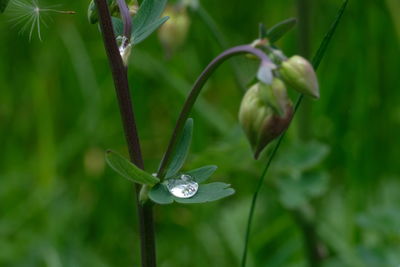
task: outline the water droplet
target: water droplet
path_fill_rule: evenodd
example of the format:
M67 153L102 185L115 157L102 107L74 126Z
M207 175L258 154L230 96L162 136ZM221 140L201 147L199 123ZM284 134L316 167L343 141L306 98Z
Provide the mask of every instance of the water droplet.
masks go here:
M171 179L167 180L167 187L170 193L176 197L181 198L188 198L192 197L197 193L199 186L197 182L190 176L186 174L182 174L179 179Z
M123 61L126 66L131 52L131 44L126 36L119 36L116 38L119 49L120 54Z

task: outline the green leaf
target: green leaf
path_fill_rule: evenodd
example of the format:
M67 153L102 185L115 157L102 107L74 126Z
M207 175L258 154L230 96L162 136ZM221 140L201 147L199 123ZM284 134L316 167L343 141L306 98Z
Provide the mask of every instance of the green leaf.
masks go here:
M290 175L284 175L278 178L276 183L280 193L280 200L283 205L287 208L293 209L298 208L306 204L314 198L323 195L327 191L329 182L329 176L324 172L311 172L302 174L300 177L294 177Z
M132 28L132 43L136 44L142 41L146 38L167 20L168 18L166 17L159 19L165 7L167 0L144 0L140 6L137 14L133 17L132 22L133 27Z
M112 22L114 33L116 37L121 36L123 35L124 25L123 26L123 22L120 18L114 17L112 17Z
M193 130L193 119L189 118L186 122L182 135L179 141L176 146L174 154L172 158L172 160L167 169L166 176L167 178L175 175L182 167L185 161L188 154L191 142Z
M137 44L141 42L145 39L156 30L164 23L170 18L168 16L159 19L153 23L148 25L144 27L139 31L132 36L132 43L136 45Z
M262 39L267 38L267 30L264 24L262 23L260 23L259 26L259 39Z
M9 0L0 0L0 13L3 13L5 10L9 2Z
M297 21L295 18L292 18L285 20L277 24L268 30L267 35L267 37L271 43L273 43L277 41L283 37L286 34L296 25Z
M173 203L173 197L168 190L165 184L157 184L150 190L148 195L151 200L156 203L164 205Z
M217 170L217 166L213 165L209 165L211 166L206 166L187 172L186 174L190 175L197 183L201 183L205 181Z
M133 182L145 185L149 185L152 186L156 184L161 181L159 179L144 171L140 169L129 161L129 160L117 153L112 151L106 151L106 161L111 168L119 174L125 178Z
M151 189L149 193L149 197L153 202L164 205L173 203L174 201L179 203L186 204L204 203L209 202L215 201L229 196L235 193L234 189L230 188L230 185L225 183L216 182L214 183L200 185L197 193L193 197L189 198L178 198L172 195L165 184L157 184Z
M184 199L182 198L173 197L176 202L186 204L204 203L209 202L215 201L229 196L235 193L235 190L231 188L229 184L219 182L215 182L215 183L200 185L198 191L193 197Z
M285 172L294 172L292 171L300 172L312 169L322 162L327 156L329 152L329 147L325 144L314 141L311 141L306 143L297 143L284 148L285 149L280 155L277 159L275 166L277 170Z

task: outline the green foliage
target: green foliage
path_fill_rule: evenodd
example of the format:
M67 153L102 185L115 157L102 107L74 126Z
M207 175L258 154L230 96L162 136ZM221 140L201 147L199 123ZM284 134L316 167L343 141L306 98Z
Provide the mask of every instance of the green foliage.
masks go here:
M271 43L274 43L280 39L290 31L296 26L297 20L294 18L290 18L288 19L283 21L277 24L272 27L266 32L261 34L263 37L265 33L265 35Z
M287 174L279 177L276 182L278 188L280 192L280 200L284 206L290 209L298 209L308 205L313 198L322 196L328 189L328 185L329 177L326 173L322 172L310 172L308 173L304 173L299 176L295 176Z
M171 177L175 175L182 167L188 155L191 143L193 132L193 119L188 119L185 124L182 135L179 140L176 146L170 163L167 168L166 177Z
M3 13L5 10L9 2L9 0L0 0L0 13Z
M108 66L99 34L87 21L85 11L89 1L56 0L65 9L78 11L75 16L55 16L44 29L44 42L28 41L7 21L11 5L0 19L0 148L0 266L86 266L91 267L140 266L137 228L132 187L122 179L109 179L115 173L109 168L104 168L104 148L111 147L124 152L126 147ZM327 256L322 265L332 267L393 267L400 262L399 223L400 154L399 125L400 82L397 72L400 62L396 56L399 52L399 41L396 30L397 10L386 4L397 0L377 1L352 0L320 67L318 75L321 83L321 99L301 107L305 112L295 119L278 155L284 161L286 152L297 149L301 123L309 130L309 138L323 143L329 153L321 163L303 172L327 172L330 178L328 189L322 196L308 198L315 209L317 231L327 247ZM232 184L236 191L235 196L205 205L168 205L156 208L157 256L161 267L188 266L198 267L207 266L231 267L239 265L250 198L262 168L269 156L269 150L258 162L254 161L243 134L237 125L236 116L242 92L234 82L234 75L228 65L219 70L207 86L192 114L196 125L190 153L182 172L210 164L219 166L214 180ZM194 79L221 49L200 19L193 15L191 32L187 43L171 60L165 61L157 38L147 38L146 45L133 51L129 74L147 171L156 170L181 105ZM282 175L279 161L275 161L260 193L251 234L248 266L289 267L307 266L307 256L299 227L288 210L282 206L275 174ZM247 43L254 39L258 22L270 25L289 16L297 16L294 1L260 1L202 0L202 4L220 26L230 44ZM313 52L329 26L341 0L313 1L310 16L312 31L309 41ZM290 54L297 53L297 27L280 40L280 46ZM240 57L237 62L246 81L258 66ZM232 3L241 11L232 13ZM39 2L53 5L52 1Z
M111 151L106 151L106 162L112 169L125 178L133 182L138 183L144 185L148 185L152 186L159 182L160 180L137 167L127 159L115 152Z
M300 209L311 204L313 200L321 196L327 192L329 184L329 174L324 171L318 169L327 157L330 149L327 145L314 141L306 143L294 143L284 148L280 153L280 156L276 160L273 167L274 183L278 191L280 201L287 209Z
M197 183L201 183L207 180L210 176L214 174L214 173L217 169L217 166L211 165L210 166L206 166L193 170L186 172L189 175L194 178L194 179Z
M141 4L137 14L133 17L132 22L133 27L132 28L132 33L131 42L134 44L138 44L146 38L157 29L166 21L168 20L168 17L159 18L164 10L167 0L144 0Z
M179 198L172 195L168 190L167 186L163 183L157 185L152 188L149 193L149 198L156 203L161 204L170 204L174 202L185 204L197 204L216 201L229 196L235 193L234 189L230 188L229 184L218 182L206 184L201 184L197 192L193 197L189 198Z

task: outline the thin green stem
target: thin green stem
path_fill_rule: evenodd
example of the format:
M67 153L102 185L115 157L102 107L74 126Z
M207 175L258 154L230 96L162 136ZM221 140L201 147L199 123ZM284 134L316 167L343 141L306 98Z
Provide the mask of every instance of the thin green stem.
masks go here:
M236 55L243 54L252 54L259 58L263 62L270 62L270 60L266 54L262 51L249 45L240 46L234 47L225 51L215 58L205 69L196 81L185 102L180 114L173 133L168 146L166 153L165 153L160 165L157 176L161 179L163 179L165 175L167 167L170 161L175 147L179 137L182 132L185 123L188 118L191 111L203 87L207 81L217 68L224 62L228 59Z
M286 130L279 138L275 145L271 154L261 175L259 180L254 194L252 200L246 228L244 250L243 252L241 266L245 267L248 253L248 246L250 238L251 228L252 224L257 201L258 197L272 161L275 157L285 135ZM336 18L328 32L325 36L317 52L314 57L312 62L315 70L317 70L323 58L329 44L334 34L348 4L348 0L345 0L342 5L337 14ZM298 110L303 99L303 95L300 95L297 100L295 106L294 113L293 118Z
M106 0L95 0L99 13L99 21L105 47L112 73L123 126L126 140L128 145L128 149L131 161L140 168L144 170L144 164L142 156L138 134L132 104L127 73L127 69L123 63L116 41L110 14ZM138 198L140 187L137 183L135 186L136 196L136 202L140 229L142 267L156 267L156 262L154 223L152 209L152 205L141 205Z
M241 266L244 267L246 266L246 263L248 251L248 246L249 242L252 223L257 200L265 178L271 164L280 146L285 135L286 130L278 139L269 157L266 165L261 175L257 185L255 193L253 195L249 213L248 220L246 228L245 240L244 249L242 257L242 261ZM300 95L296 102L293 116L295 115L301 103L304 96Z

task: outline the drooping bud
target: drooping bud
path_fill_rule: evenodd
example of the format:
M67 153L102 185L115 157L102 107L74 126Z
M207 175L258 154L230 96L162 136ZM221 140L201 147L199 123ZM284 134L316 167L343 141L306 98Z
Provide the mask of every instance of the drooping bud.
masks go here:
M266 85L262 83L258 83L252 86L246 93L242 101L239 113L239 121L251 144L256 160L267 145L281 134L288 126L291 120L293 113L292 105L286 94L286 89L283 83L278 79L276 77L271 85ZM281 110L281 114L276 111Z
M283 62L279 70L281 76L285 82L299 92L306 95L313 97L317 99L320 97L319 88L317 77L313 67L312 66L309 61L300 56L294 56Z
M190 19L187 13L186 6L177 5L175 6L167 6L164 12L163 16L169 16L170 18L168 22L163 25L160 29L158 33L159 38L165 50L168 57L172 55L185 41L189 29L190 23Z

